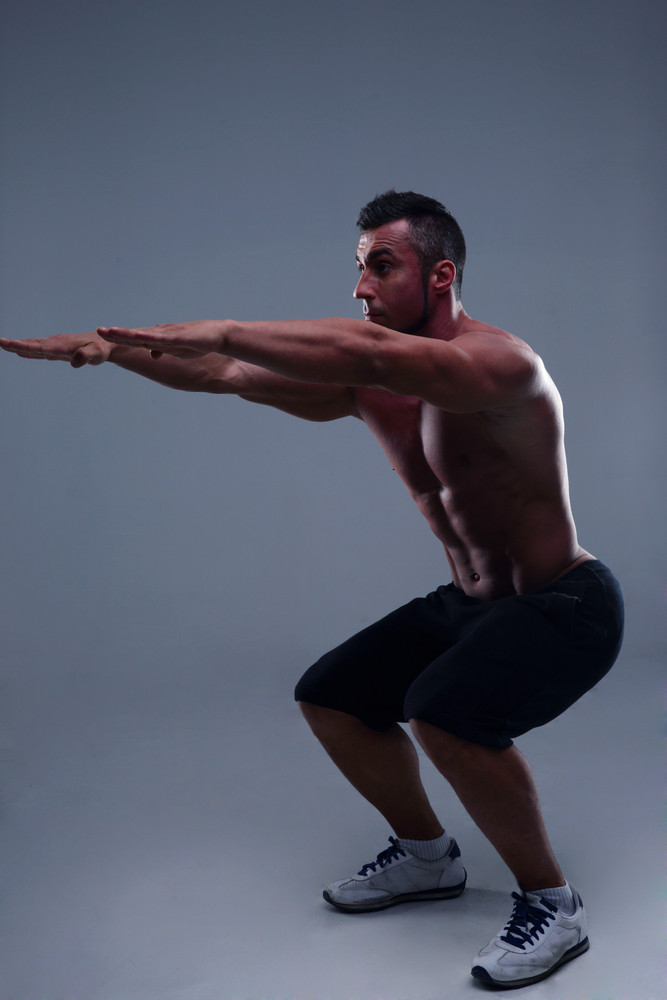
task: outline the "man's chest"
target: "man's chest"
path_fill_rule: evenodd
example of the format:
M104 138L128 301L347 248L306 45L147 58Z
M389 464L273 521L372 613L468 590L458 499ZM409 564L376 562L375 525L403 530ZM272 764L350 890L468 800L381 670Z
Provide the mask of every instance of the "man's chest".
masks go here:
M394 468L415 496L436 491L455 492L472 484L484 473L488 474L502 458L502 449L496 440L484 414L457 414L445 412L412 397L397 396L380 389L357 389L357 403L360 415L379 442Z

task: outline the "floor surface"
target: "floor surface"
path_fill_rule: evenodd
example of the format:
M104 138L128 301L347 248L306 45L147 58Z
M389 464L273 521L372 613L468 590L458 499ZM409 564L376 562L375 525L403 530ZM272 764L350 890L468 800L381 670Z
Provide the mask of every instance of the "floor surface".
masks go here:
M405 905L378 914L350 915L334 910L321 899L320 886L357 868L384 848L390 830L344 782L313 739L284 688L266 689L253 707L248 693L231 708L222 688L212 680L198 688L173 680L160 691L142 680L119 688L73 677L68 697L42 683L39 692L15 678L7 692L15 733L2 752L2 851L7 862L1 884L0 1000L461 1000L489 994L469 976L471 958L509 917L512 879L427 761L423 775L443 822L459 841L469 875L469 889L459 900ZM553 1000L663 1000L663 840L659 814L660 762L660 663L625 657L605 681L562 718L520 742L535 769L552 838L566 875L581 891L589 914L591 949L547 981L512 995Z

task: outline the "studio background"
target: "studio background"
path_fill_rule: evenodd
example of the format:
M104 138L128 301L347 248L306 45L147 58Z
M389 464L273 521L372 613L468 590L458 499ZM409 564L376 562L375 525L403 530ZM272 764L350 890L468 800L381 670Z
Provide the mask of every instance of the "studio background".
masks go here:
M461 224L469 247L462 298L470 315L517 333L540 353L563 394L573 507L581 544L611 565L624 587L628 616L626 646L612 674L565 717L519 742L535 767L557 853L591 910L591 953L523 996L647 1000L659 997L661 844L658 798L659 681L665 648L664 443L664 230L657 182L664 177L664 10L656 3L497 0L335 3L105 2L6 0L1 17L0 318L3 336L26 337L191 319L357 316L354 221L361 205L387 187L420 191L444 202ZM0 892L0 1000L351 1000L413 1000L473 996L469 961L507 916L511 879L432 769L425 776L445 824L463 842L471 889L458 904L391 911L364 922L325 909L319 886L370 860L387 843L384 825L335 772L292 705L293 683L321 652L405 600L449 580L444 557L371 435L355 420L313 425L233 398L172 392L112 366L81 369L0 357L0 459L2 470L0 832L6 864Z

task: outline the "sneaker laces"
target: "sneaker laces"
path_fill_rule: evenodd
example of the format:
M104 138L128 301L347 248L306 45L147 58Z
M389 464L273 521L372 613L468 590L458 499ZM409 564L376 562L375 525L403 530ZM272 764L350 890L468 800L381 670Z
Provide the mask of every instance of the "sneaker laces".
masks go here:
M512 897L515 901L513 911L509 921L504 929L506 933L500 937L500 940L524 950L526 944L533 944L555 918L557 907L544 898L540 900L542 905L538 906L530 902L525 895L513 892Z
M389 837L391 846L378 854L374 862L366 863L358 873L360 876L366 876L370 871L374 872L378 866L381 870L400 856L407 857L406 853L400 846L396 838Z

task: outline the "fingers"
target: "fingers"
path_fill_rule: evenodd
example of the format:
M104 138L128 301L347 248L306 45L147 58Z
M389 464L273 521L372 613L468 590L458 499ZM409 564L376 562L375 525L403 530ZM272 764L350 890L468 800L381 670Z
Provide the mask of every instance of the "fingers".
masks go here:
M103 342L92 342L82 346L71 355L70 363L73 368L79 368L87 365L97 366L108 360L111 348Z
M32 340L10 340L6 338L0 338L0 347L6 351L25 358L32 358L45 359L60 356L44 349L43 343L36 339Z
M135 346L152 347L165 340L164 335L148 328L141 328L135 329L112 327L113 328L98 327L97 332L100 337L109 342L129 346Z
M56 361L69 361L73 368L78 368L88 364L99 365L108 359L110 348L104 343L91 335L59 336L41 339L11 340L7 338L0 338L0 345L3 349L20 357L31 359L40 359Z
M106 358L96 346L91 348L84 348L76 351L70 358L70 365L76 369L84 366L88 364L93 365L100 365Z

